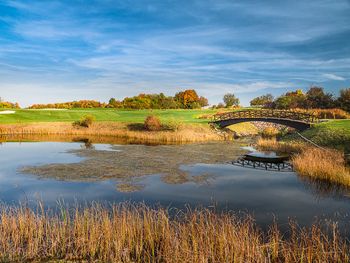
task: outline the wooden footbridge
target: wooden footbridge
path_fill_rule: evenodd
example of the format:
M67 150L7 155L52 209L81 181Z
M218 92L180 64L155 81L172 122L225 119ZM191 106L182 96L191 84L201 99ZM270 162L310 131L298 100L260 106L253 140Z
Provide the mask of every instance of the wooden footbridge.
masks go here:
M274 123L283 125L294 128L300 131L305 130L309 128L314 124L319 122L319 120L316 116L312 114L294 111L284 110L278 110L263 109L259 110L244 110L228 112L220 113L214 115L212 121L209 123L217 125L220 128L222 128L235 124L243 122L250 122L254 121Z

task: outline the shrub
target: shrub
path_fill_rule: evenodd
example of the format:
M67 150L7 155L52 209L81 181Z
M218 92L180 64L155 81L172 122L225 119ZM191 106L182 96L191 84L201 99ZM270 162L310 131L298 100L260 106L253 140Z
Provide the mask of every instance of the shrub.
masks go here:
M200 119L204 119L209 120L213 118L214 114L200 114L202 115L198 115L197 118Z
M270 138L275 137L279 134L279 130L277 128L273 127L267 127L261 132L261 136L264 138Z
M144 128L149 131L157 131L161 130L162 127L160 119L157 116L151 115L145 119L144 126Z
M93 123L95 121L95 117L92 115L86 115L82 117L79 121L75 121L73 124L73 126L77 126L89 128Z
M168 130L174 131L178 131L183 125L184 124L180 121L173 118L166 122L163 126Z

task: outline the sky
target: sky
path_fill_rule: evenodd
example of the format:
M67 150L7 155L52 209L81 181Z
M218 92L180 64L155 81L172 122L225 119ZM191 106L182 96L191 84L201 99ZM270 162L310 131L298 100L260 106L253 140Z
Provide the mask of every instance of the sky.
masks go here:
M35 103L60 102L83 99L107 101L112 97L119 99L141 93L164 93L170 96L183 89L194 89L201 95L206 96L211 104L219 103L225 93L235 93L244 105L248 105L251 98L268 93L278 96L289 90L301 89L306 90L312 85L318 85L337 96L340 89L350 87L350 0L243 0L239 1L229 0L109 0L32 1L0 0L0 97L5 100L16 101L25 106Z

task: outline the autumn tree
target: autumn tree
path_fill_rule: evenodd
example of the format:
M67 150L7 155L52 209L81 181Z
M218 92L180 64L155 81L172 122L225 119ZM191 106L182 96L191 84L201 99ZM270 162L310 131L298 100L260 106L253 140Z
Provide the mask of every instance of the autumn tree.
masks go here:
M175 94L175 100L180 104L181 108L189 109L200 108L201 105L199 103L199 97L196 91L192 89L190 90L186 90L182 92L179 92Z
M11 109L20 109L20 107L18 103L14 103L6 101L2 101L1 99L0 104L0 108Z
M199 103L201 107L204 107L209 105L208 100L208 99L202 96L199 98L198 104Z

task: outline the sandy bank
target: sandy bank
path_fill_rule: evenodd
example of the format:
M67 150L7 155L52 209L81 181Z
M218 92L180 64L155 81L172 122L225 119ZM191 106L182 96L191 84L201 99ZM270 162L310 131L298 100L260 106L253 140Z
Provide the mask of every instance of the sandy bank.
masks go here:
M16 112L11 110L6 110L4 111L0 111L0 114L13 114Z

